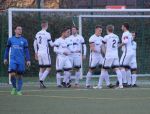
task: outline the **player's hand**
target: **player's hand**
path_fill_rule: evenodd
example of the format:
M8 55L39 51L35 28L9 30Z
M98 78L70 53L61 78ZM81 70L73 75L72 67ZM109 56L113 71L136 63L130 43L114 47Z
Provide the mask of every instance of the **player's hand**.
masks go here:
M5 66L6 65L8 64L8 60L6 58L4 61Z
M31 66L31 62L29 61L26 62L27 67L30 67Z
M63 54L67 56L68 54L68 52L63 52Z
M38 60L38 55L39 54L35 53L35 60Z
M84 55L82 57L84 61L86 59L86 55Z
M77 50L76 53L80 53L82 51Z

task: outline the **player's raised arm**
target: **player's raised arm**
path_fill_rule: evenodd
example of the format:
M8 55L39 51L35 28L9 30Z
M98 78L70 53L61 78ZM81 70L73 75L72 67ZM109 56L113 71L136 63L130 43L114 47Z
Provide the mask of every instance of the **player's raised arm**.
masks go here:
M4 57L4 64L7 64L8 62L9 57L8 59L9 56L9 52L11 45L10 39L8 37L7 46L5 50Z

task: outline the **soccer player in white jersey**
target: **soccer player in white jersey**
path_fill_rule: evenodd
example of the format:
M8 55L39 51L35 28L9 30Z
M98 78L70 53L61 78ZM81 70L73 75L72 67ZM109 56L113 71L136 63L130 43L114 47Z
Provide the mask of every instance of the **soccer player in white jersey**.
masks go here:
M70 28L66 27L62 29L61 33L61 37L57 39L56 40L54 43L54 51L57 55L56 62L56 70L57 72L56 77L57 83L57 87L68 87L68 88L72 86L70 84L69 81L71 73L70 72L72 68L72 66L71 62L69 58L69 56L71 53L68 47L68 43L66 39L68 36L69 38L70 32ZM63 72L64 70L64 78L62 84L61 81L61 76Z
M72 31L72 35L71 36L67 38L68 44L68 48L70 49L71 53L70 58L72 65L75 70L75 87L79 87L79 81L81 72L80 71L81 65L82 59L81 61L82 57L84 60L86 57L86 47L84 39L81 35L78 34L78 28L75 26L73 26L71 30ZM83 57L82 54L82 45L83 47Z
M50 33L46 31L48 28L48 22L46 21L42 21L41 25L42 29L42 30L37 33L35 37L34 43L35 59L38 60L39 66L40 67L39 74L40 87L42 88L46 88L46 87L43 82L45 80L49 73L51 69L51 60L49 50L49 46L50 44L53 48L53 42L52 42Z
M122 83L122 76L119 66L118 48L119 38L116 34L113 33L114 29L114 26L112 25L107 25L106 29L107 33L107 34L103 39L102 41L105 45L106 43L106 51L104 60L103 65L101 72L101 74L99 80L98 86L97 88L101 89L102 87L102 82L104 78L102 77L105 77L106 73L109 70L107 69L113 68L115 71L116 72L119 83L119 88L123 88Z
M128 23L124 23L122 26L122 32L123 30L122 38L122 42L120 46L120 47L124 48L122 49L123 51L123 53L120 60L121 70L123 78L123 83L124 87L128 87L127 80L131 78L131 73L130 69L131 61L133 57L132 41L133 39L131 33L129 31L129 25Z
M100 70L101 68L103 63L102 50L102 41L103 37L101 36L102 32L102 27L99 25L98 24L95 28L95 34L91 36L89 40L90 50L89 66L89 70L86 77L86 86L87 88L91 88L91 80L93 71L97 68L95 67L99 67Z
M131 33L133 38L132 44L133 54L133 59L132 57L130 68L131 66L131 74L132 72L131 79L131 83L132 87L137 87L136 83L137 77L137 73L136 75L137 71L137 64L136 55L137 43L135 41L136 36L136 32L132 31Z

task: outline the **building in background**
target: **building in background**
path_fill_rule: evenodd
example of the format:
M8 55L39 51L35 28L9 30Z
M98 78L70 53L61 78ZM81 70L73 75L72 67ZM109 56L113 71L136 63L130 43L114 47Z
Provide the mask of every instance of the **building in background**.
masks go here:
M109 5L123 5L127 7L125 8L150 8L150 0L0 0L0 10L4 10L9 8L10 7L27 8L36 8L40 6L42 8L104 8Z

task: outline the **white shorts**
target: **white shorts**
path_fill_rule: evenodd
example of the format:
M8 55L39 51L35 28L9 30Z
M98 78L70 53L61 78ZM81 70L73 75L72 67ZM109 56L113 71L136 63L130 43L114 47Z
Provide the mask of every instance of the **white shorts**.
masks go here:
M39 67L42 67L40 68L45 67L51 67L51 61L50 54L46 53L38 53L38 57Z
M114 68L118 68L120 66L119 63L119 58L105 58L103 64L103 68L105 69Z
M72 69L72 65L70 60L68 56L64 57L65 56L57 56L56 61L56 68L57 72L60 72L64 70L64 71L68 71Z
M78 53L78 55L74 55L69 57L70 60L73 67L77 69L81 68L81 57Z
M101 68L103 63L103 58L104 57L100 56L95 57L97 56L91 56L90 54L89 67L89 68L94 69L97 67Z
M132 53L123 53L120 60L120 65L121 67L130 68L131 66L131 61L133 58L134 57Z
M130 66L131 70L136 70L137 69L137 65L136 56L134 56L131 61Z

